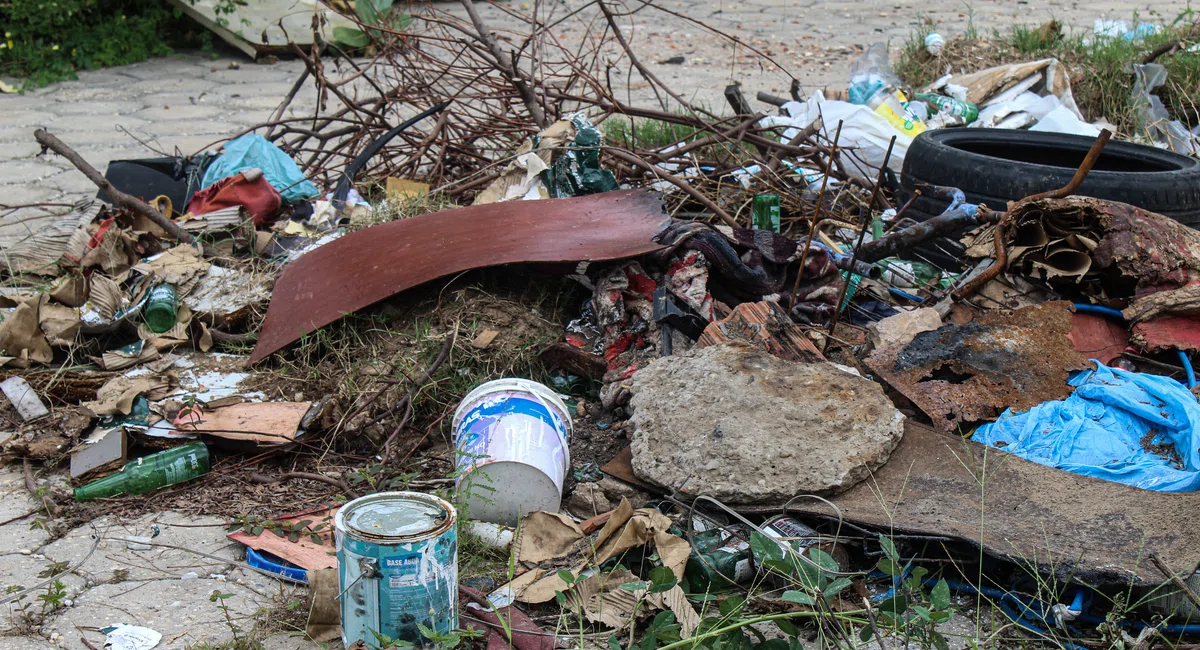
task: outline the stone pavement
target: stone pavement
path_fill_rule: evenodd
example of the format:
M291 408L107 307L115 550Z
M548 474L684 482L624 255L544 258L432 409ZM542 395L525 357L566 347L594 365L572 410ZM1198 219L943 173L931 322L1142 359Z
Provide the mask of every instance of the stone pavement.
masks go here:
M296 588L243 567L241 546L226 539L223 518L195 517L173 512L156 513L125 522L103 517L72 529L54 541L42 523L47 521L46 513L27 491L19 464L0 469L0 522L0 530L0 650L37 650L55 648L89 650L81 637L98 649L104 645L104 636L98 629L122 623L153 628L164 636L159 648L176 649L230 640L233 633L224 613L209 597L215 591L231 595L224 600L233 623L244 632L279 619L271 614L301 601ZM269 650L317 647L279 630L269 637ZM46 597L54 576L66 590L59 604L44 605L38 596ZM131 549L127 536L150 537L150 545ZM59 476L49 480L65 490Z

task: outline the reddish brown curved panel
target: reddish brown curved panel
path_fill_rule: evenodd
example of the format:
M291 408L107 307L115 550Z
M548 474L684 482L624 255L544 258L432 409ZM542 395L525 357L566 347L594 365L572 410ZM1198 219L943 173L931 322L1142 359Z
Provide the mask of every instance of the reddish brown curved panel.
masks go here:
M308 253L287 266L275 284L272 299L250 362L254 363L319 328L378 301L425 282L470 269L521 262L597 261L632 257L661 249L652 239L669 221L658 196L647 191L631 190L564 199L494 203L429 214L375 226L345 236Z

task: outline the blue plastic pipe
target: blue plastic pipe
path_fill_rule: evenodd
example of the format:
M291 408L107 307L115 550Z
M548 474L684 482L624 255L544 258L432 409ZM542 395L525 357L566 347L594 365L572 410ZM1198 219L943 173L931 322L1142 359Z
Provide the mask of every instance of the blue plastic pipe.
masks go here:
M1193 367L1186 352L1182 350L1178 350L1179 357L1187 378L1187 386L1189 390L1197 386L1197 382Z
M1081 313L1090 313L1107 317L1124 323L1125 319L1123 313L1119 310L1108 307L1083 303L1073 303L1074 310Z

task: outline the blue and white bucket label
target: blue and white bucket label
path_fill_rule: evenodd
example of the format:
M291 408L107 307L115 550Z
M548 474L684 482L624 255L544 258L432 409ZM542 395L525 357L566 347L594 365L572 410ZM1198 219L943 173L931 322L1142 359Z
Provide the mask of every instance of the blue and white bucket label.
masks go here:
M468 472L496 461L515 461L533 466L550 478L561 492L567 464L566 452L567 446L565 422L555 409L523 392L501 392L486 396L470 408L459 423L456 433L459 479Z

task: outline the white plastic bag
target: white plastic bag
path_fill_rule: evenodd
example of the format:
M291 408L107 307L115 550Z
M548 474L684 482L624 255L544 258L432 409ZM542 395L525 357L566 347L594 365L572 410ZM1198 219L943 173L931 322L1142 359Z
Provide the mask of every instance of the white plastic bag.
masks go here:
M888 166L897 173L901 171L904 157L912 141L912 137L899 132L884 118L867 107L840 101L827 100L817 91L804 102L788 102L782 107L788 116L769 116L760 121L761 126L786 126L780 141L786 142L816 119L822 119L822 135L832 141L836 132L839 119L843 122L838 148L853 149L842 154L841 158L848 174L869 184L875 181L892 136L898 137Z

